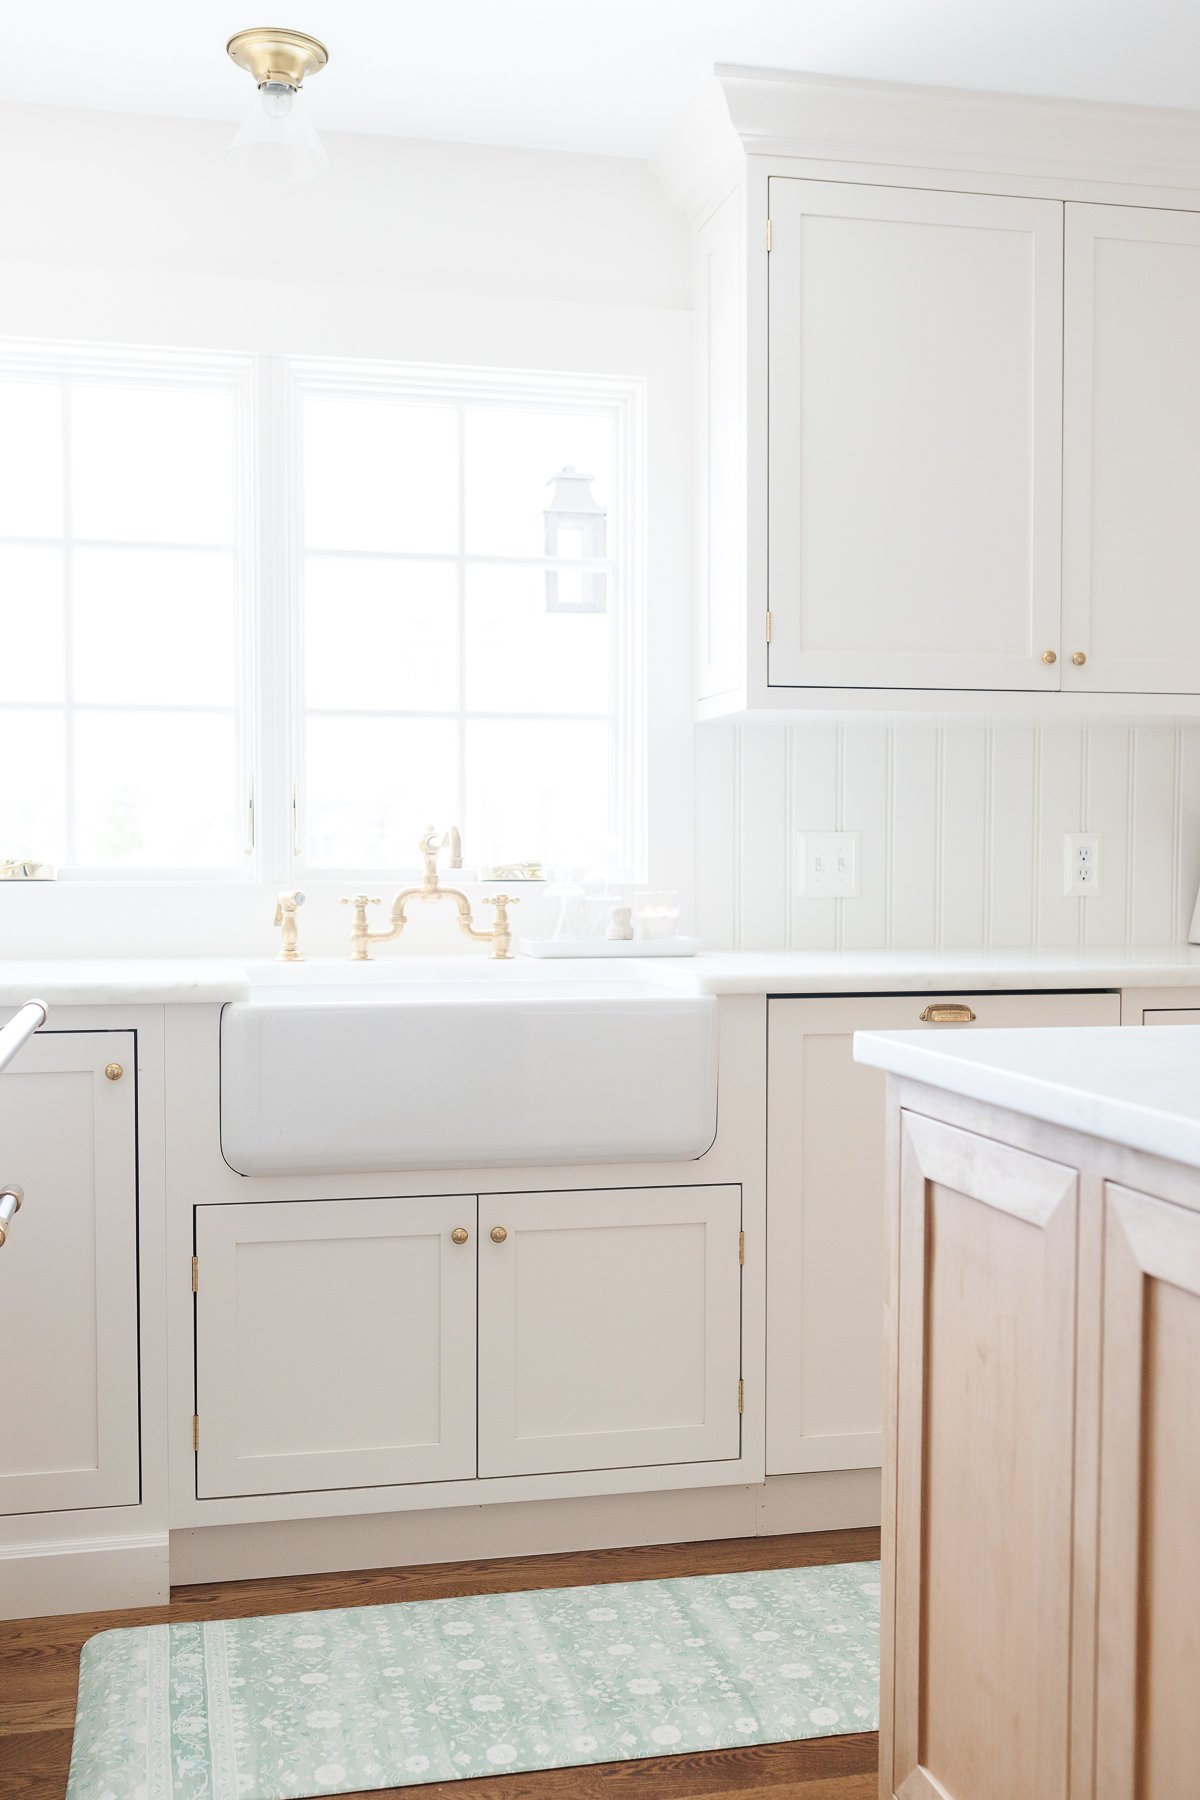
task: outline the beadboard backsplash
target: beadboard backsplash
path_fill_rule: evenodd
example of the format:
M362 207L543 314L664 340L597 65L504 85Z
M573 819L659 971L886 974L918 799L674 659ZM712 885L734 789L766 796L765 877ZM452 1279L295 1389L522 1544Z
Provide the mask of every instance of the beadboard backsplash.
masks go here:
M704 726L697 729L697 927L708 948L1028 947L1166 945L1185 942L1200 879L1200 724L1099 722L1056 725L956 722ZM798 897L797 833L833 830L860 832L860 896L840 899ZM1064 835L1082 831L1101 833L1100 891L1084 899L1064 894Z

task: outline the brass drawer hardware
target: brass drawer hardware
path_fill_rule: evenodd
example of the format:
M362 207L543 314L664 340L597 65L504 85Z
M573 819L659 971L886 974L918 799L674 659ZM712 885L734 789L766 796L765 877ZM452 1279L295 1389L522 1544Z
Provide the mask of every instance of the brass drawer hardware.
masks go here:
M457 1227L452 1230L451 1235L451 1242L457 1246L462 1246L468 1242L469 1234L465 1228Z
M117 1062L110 1062L105 1067L104 1073L107 1080L111 1082L119 1081L123 1076L124 1072L123 1065Z
M1084 666L1087 661L1086 653L1077 650L1072 656L1071 660L1073 664L1078 667Z
M1057 653L1051 649L1047 649L1042 654L1042 660L1044 664L1049 665L1055 664L1057 660Z
M920 1022L937 1024L950 1023L975 1023L976 1015L969 1005L958 1003L940 1003L927 1006L920 1014Z
M503 1244L507 1238L507 1229L499 1225L492 1228L490 1232L490 1236L492 1241L497 1244Z

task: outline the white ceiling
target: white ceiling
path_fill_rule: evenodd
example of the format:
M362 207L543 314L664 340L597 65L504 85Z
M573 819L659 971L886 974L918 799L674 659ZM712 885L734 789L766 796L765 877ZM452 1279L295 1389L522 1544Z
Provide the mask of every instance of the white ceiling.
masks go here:
M1193 0L833 0L466 0L273 0L273 21L314 32L331 48L330 67L311 83L313 120L322 128L646 157L717 61L850 76L1182 107L1200 107L1200 6ZM222 46L233 31L260 21L248 0L28 0L5 9L0 98L139 113L234 119L245 106L248 78L227 62Z

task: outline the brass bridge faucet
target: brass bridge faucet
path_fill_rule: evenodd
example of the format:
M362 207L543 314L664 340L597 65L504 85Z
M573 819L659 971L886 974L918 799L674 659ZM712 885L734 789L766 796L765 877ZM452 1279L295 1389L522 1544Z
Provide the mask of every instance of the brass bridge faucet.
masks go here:
M520 900L502 892L483 901L495 908L493 929L489 931L475 927L470 900L462 890L440 886L437 854L449 847L451 869L460 869L462 865L461 838L457 828L453 826L439 842L431 825L422 836L419 845L424 867L421 885L398 892L390 905L390 927L376 932L368 928L367 907L380 904L379 899L362 894L342 899L341 904L353 905L354 911L350 958L358 961L373 960L369 945L398 938L407 923L407 908L410 901L434 902L449 899L455 903L459 928L472 940L492 943L494 959L511 959L511 932L508 909Z

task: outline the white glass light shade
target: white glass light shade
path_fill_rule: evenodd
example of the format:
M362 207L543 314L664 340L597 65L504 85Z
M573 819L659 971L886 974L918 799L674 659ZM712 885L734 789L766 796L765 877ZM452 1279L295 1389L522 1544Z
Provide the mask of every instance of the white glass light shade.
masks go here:
M269 82L257 90L248 113L227 151L227 161L241 172L256 178L281 181L304 181L321 175L328 169L328 156L308 114L304 94L281 83Z

